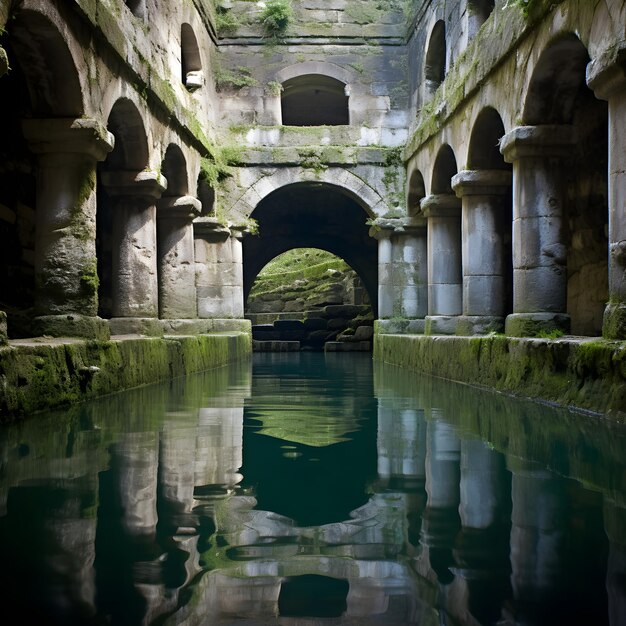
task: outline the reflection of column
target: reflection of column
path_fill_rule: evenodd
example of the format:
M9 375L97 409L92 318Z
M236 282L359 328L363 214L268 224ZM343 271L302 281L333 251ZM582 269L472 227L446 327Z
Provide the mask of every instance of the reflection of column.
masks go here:
M454 553L459 574L466 580L469 594L468 603L471 613L482 624L496 623L500 615L502 603L508 590L510 517L509 496L510 483L503 455L491 449L481 440L464 440L461 445L460 514L462 529L457 537Z
M458 317L462 312L461 238L460 215L461 201L452 194L430 195L421 200L422 212L427 219L428 229L428 311L425 330L426 334L454 334Z
M605 499L604 504L604 521L605 531L609 541L609 551L606 578L606 587L608 598L609 626L626 626L626 509L618 506Z
M462 200L463 314L459 320L456 330L457 334L470 335L502 330L504 326L505 302L505 278L503 236L505 231L504 218L504 205L505 195L510 190L511 172L499 170L467 170L460 172L452 178L452 186L456 193Z
M241 232L222 226L215 218L197 218L194 222L197 296L198 300L198 317L203 318L243 318L243 277Z
M460 498L459 488L460 468L460 442L451 426L441 421L429 421L427 429L426 477L427 502L422 529L422 541L429 549L429 556L432 569L436 572L439 581L443 584L450 583L454 577L448 568L453 564L452 550L454 539L459 529L459 514L458 509Z
M511 459L512 468L512 524L510 540L512 573L511 580L516 612L527 624L559 623L567 603L566 592L569 582L566 574L564 560L567 548L566 533L568 501L563 481L545 469L538 469L517 459Z
M419 218L382 220L376 220L373 236L378 239L379 308L379 329L385 332L423 332L423 320L427 312L427 276L426 231L424 219ZM386 321L385 318L402 318L403 319Z
M201 210L200 201L190 196L166 197L157 202L157 222L159 262L159 310L161 318L172 319L191 319L197 317L194 247L194 238L192 220Z
M588 71L588 83L598 98L608 101L609 128L609 161L608 196L609 218L609 302L605 310L603 326L603 335L610 339L626 339L626 212L624 208L626 193L626 152L624 148L626 137L623 121L626 117L626 72L623 61L625 49L623 41L621 50L613 49L607 59L601 56L590 63ZM622 59L621 64L614 59Z
M158 319L158 288L156 246L156 202L165 188L165 179L153 172L106 171L101 178L109 196L115 199L113 210L113 223L112 304L113 318L109 321L113 334L139 333L153 335L163 334Z
M573 141L572 128L568 126L546 126L516 127L501 139L501 151L507 162L513 163L513 255L514 289L513 314L506 318L506 333L513 336L532 336L543 330L569 330L569 317L566 313L567 305L567 252L563 236L563 207L565 199L564 174L564 160L571 152Z
M108 330L106 322L97 317L97 283L95 239L96 191L96 162L104 159L113 146L113 136L93 120L83 119L24 120L23 129L30 148L38 157L35 264L36 292L35 297L38 331L55 336L65 335L108 339Z

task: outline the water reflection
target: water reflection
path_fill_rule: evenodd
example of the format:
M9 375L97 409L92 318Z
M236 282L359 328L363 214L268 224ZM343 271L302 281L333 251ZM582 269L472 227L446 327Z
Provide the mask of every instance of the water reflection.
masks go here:
M365 355L255 355L253 378L249 363L118 395L0 430L0 556L4 565L0 580L5 611L18 610L21 624L259 624L514 625L573 624L626 625L625 430L603 421L434 380L372 363Z

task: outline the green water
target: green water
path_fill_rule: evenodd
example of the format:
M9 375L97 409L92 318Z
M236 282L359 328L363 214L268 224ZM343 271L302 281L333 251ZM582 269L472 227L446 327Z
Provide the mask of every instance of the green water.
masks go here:
M383 625L626 625L626 428L597 416L586 416L416 375L372 362L368 354L257 354L252 361L155 386L135 390L52 414L42 414L0 431L0 591L6 624L267 625L301 626L333 624Z

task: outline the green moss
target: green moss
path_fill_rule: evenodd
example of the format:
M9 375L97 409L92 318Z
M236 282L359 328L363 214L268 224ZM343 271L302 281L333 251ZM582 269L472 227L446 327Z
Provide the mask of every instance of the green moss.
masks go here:
M95 259L86 265L80 278L80 283L81 289L85 295L90 296L96 295L99 287L99 279L97 271L97 262Z
M261 21L264 29L267 35L274 37L282 35L286 30L293 16L293 10L291 0L267 0L261 15Z

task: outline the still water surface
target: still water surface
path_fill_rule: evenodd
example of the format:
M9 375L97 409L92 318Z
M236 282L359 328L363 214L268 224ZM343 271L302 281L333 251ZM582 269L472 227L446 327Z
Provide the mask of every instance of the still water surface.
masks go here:
M256 354L252 363L239 364L161 385L135 390L52 414L40 415L0 431L0 596L6 624L237 625L309 626L330 624L387 625L626 625L626 430L603 419L576 414L428 378L374 363L368 355Z

